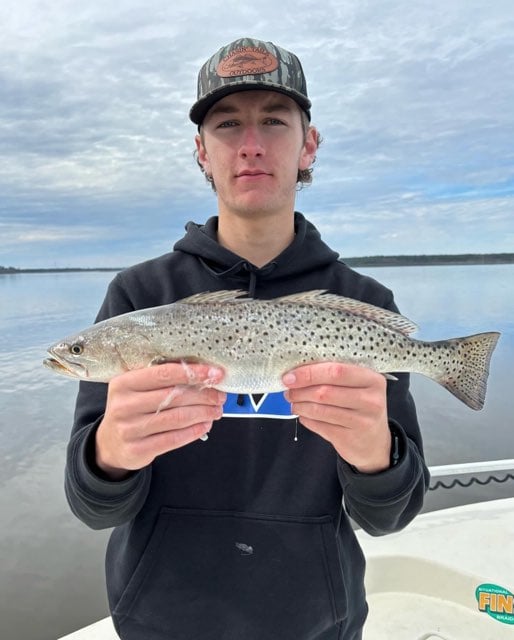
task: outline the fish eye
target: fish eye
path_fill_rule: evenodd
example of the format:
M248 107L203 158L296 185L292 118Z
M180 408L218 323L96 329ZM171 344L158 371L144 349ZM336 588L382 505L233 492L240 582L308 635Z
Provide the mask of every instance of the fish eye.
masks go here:
M82 345L78 343L75 343L71 345L70 350L71 353L76 356L81 355L83 352L83 347Z

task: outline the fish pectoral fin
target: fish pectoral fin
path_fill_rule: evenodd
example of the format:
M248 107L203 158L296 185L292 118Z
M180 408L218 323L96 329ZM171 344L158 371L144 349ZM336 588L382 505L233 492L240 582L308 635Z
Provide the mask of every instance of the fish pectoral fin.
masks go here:
M150 362L148 366L160 365L170 363L183 364L204 364L205 361L195 356L176 357L172 357L161 355L154 357Z
M149 364L148 366L159 365L170 363L180 364L187 377L188 381L184 386L191 385L197 385L196 375L193 369L188 365L195 364L209 364L206 361L194 356L190 356L177 358L172 358L164 356L155 356ZM211 388L215 381L208 378L200 385L199 389Z
M174 362L179 362L175 359L171 359L165 356L155 356L150 362L148 366L152 366L157 365Z

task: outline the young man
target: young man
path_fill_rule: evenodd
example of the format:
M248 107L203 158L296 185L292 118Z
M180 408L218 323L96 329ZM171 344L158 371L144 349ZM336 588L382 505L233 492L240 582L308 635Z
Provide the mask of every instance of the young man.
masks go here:
M92 528L115 527L107 551L106 571L109 600L116 629L123 640L359 640L367 611L363 582L364 560L346 513L374 536L402 529L420 510L428 480L414 405L408 390L408 375L393 383L367 368L333 363L318 363L300 367L285 375L286 394L232 397L201 384L222 379L223 371L207 365L171 363L122 374L108 385L81 383L67 461L66 491L73 512ZM198 161L217 194L218 214L203 225L191 224L172 252L119 273L111 284L97 320L133 310L170 303L198 292L245 288L255 298L269 298L319 288L396 310L390 290L348 268L321 239L315 227L294 209L297 180L306 180L318 146L318 133L310 124L310 105L300 61L292 54L272 44L243 38L222 48L200 70L197 101L191 109L191 120L200 127L196 140ZM190 385L165 409L156 412L175 385Z

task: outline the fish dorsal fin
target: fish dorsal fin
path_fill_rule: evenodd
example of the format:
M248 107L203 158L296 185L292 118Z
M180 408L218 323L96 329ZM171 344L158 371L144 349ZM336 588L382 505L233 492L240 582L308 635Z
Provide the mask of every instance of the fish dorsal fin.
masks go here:
M354 299L333 294L327 293L326 290L311 290L274 299L273 302L282 304L285 303L302 304L315 307L329 309L335 309L341 311L370 320L401 333L405 335L409 335L417 330L417 325L405 317L395 312L391 311Z
M406 335L416 331L417 327L412 321L397 313L357 300L329 293L324 289L303 292L266 300L259 300L244 298L248 293L243 290L224 290L213 292L201 292L177 301L177 303L184 304L200 305L204 304L249 302L254 303L301 304L322 309L334 309L364 318Z
M233 302L241 301L242 300L241 296L247 295L247 292L243 290L219 290L221 291L209 292L203 292L195 294L180 300L177 300L176 303L183 304L199 304Z

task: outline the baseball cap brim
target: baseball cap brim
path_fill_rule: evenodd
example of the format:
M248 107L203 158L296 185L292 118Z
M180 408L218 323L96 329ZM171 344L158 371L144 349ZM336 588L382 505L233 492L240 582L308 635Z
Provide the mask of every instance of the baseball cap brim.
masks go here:
M191 107L189 115L193 123L200 125L212 106L221 99L233 93L238 92L254 90L268 90L277 92L292 98L306 114L310 120L311 116L310 111L311 105L311 101L303 95L290 89L286 89L282 86L269 82L264 83L262 82L243 81L239 82L234 82L230 84L216 89L204 96Z
M311 102L308 97L306 83L301 64L296 55L272 43L243 37L223 47L204 64L199 73L198 80L197 100L190 110L190 118L195 124L200 125L211 107L219 100L231 93L252 90L266 90L275 91L292 98L307 115L310 121Z

